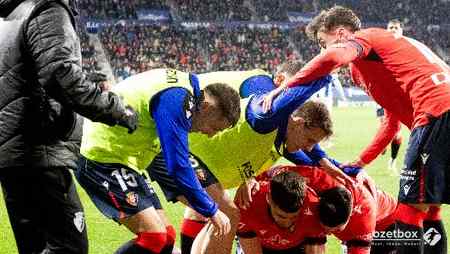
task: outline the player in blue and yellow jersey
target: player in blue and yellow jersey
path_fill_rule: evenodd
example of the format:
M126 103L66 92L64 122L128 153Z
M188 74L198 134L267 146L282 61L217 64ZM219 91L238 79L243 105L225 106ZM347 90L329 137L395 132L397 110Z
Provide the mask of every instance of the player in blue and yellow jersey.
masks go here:
M141 172L161 150L166 161L168 174L191 206L199 213L211 220L220 235L228 233L230 229L229 218L218 209L218 205L204 190L197 179L189 161L188 132L199 132L211 136L220 131L235 125L239 118L240 113L239 94L228 85L221 83L210 84L200 87L199 81L196 75L169 69L155 69L129 78L115 86L112 90L123 97L125 101L135 109L139 116L139 129L130 135L120 128L104 126L87 120L84 125L81 152L82 156L76 174L79 182L86 191L94 203L104 215L124 225L131 231L136 234L137 238L124 244L115 253L119 254L132 253L171 253L175 238L175 230L168 222L157 197Z
M323 104L314 102L304 103L309 97L330 82L330 76L311 82L311 86L304 86L296 90L289 91L278 98L272 111L265 113L262 109L262 103L265 93L273 89L296 72L302 67L302 62L289 62L282 65L273 77L267 73L260 70L229 72L219 72L199 74L200 84L206 84L227 78L228 83L237 90L243 98L241 104L242 111L240 119L235 127L220 133L211 139L195 134L190 136L191 161L196 169L197 175L202 185L230 218L232 226L230 234L225 237L215 237L210 227L205 228L204 232L195 245L197 250L208 253L230 253L232 240L239 220L239 211L230 198L226 194L224 190L238 186L243 183L249 183L240 187L237 195L244 201L254 183L252 177L272 165L280 157L302 149L306 151L331 173L342 177L341 172L328 161L324 152L316 144L332 134L332 126L328 111ZM174 182L168 175L163 156L159 154L148 168L150 177L158 183L169 201L175 202L179 200L185 203L183 195ZM185 219L182 226L182 253L189 253L194 239L203 227L206 221L198 214L191 210L185 213ZM295 156L290 154L289 158L295 161Z

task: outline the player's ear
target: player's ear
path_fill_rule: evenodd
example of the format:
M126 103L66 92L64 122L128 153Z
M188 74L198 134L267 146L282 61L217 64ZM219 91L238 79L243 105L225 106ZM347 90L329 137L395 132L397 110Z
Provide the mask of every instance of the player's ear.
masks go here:
M304 125L305 123L305 122L304 118L297 116L292 116L291 114L290 118L290 122L291 120L296 126L299 125Z
M204 93L204 99L201 101L199 106L198 107L199 110L203 112L212 112L215 110L216 106L216 102L214 97L209 95L210 94Z
M286 79L286 75L283 73L278 72L278 73L275 74L274 78L274 82L277 87L278 87L283 84L283 83Z
M343 26L339 26L341 27L336 28L336 34L339 42L340 41L342 42L345 37L345 28Z

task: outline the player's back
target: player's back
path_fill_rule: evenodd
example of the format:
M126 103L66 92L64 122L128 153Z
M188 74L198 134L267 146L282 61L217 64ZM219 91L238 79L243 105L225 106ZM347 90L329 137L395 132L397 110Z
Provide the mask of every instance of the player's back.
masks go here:
M276 129L266 134L257 133L248 122L246 117L247 107L250 102L250 98L243 98L241 101L241 116L237 124L232 128L227 129L210 138L205 135L196 133L191 133L189 138L191 152L201 159L208 167L225 189L236 187L250 177L267 168L265 164L271 166L274 162L279 157L273 147L277 132ZM265 77L265 81L269 84L268 87L273 86L273 81L268 73L260 69L245 71L222 71L199 74L200 87L204 87L210 84L220 82L225 82L235 89L242 96L248 96L246 92L246 85L248 80L258 77ZM266 89L267 87L256 84L251 84L253 89Z
M247 179L257 174L266 169L270 166L280 157L274 148L274 142L276 138L277 130L271 132L266 134L261 134L254 131L246 119L245 114L246 108L250 99L241 99L241 116L235 127L227 129L210 138L203 134L191 133L189 137L190 141L190 148L191 152L201 159L222 185L226 189L236 187Z
M411 38L404 36L397 36L383 29L375 28L370 28L356 32L354 40L363 46L361 57L351 63L352 73L360 73L361 84L372 97L384 108L399 117L401 121L407 125L408 120L401 116L409 113L414 115L414 124L408 127L427 124L426 115L438 116L450 109L450 68L427 47L423 44Z
M371 241L372 233L375 228L377 207L375 198L376 198L364 184L363 179L355 178L353 183L347 182L345 188L351 192L352 198L352 212L348 223L342 231L338 232L332 232L341 240L346 241L356 239L366 241ZM296 172L305 179L306 184L316 192L320 193L329 189L342 186L342 184L326 173L323 169L316 167L297 165L299 166L286 166L276 167L260 176L260 179L263 178L280 173L287 170Z

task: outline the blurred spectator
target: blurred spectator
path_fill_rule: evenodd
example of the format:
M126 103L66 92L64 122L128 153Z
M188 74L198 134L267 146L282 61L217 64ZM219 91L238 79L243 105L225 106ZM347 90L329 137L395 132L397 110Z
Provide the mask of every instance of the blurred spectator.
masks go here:
M272 72L280 62L290 59L297 58L308 61L319 52L318 45L306 38L303 25L286 30L275 28L269 29L249 28L245 25L225 29L221 23L207 27L185 28L177 24L129 25L118 24L101 29L100 37L113 69L115 76L121 79L152 68L169 67L187 71L200 72L222 70L241 70L255 68L262 68ZM445 59L444 52L450 55L450 24L445 10L450 9L450 1L436 0L427 1L353 0L337 0L333 2L322 0L215 0L210 1L192 0L129 0L107 0L103 1L79 0L83 16L91 18L136 19L136 11L140 9L166 9L168 2L182 20L218 22L229 21L248 21L254 16L260 21L287 21L287 11L314 12L338 4L350 7L362 17L364 26L383 26L389 19L398 18L405 24L405 35L412 37L426 44ZM83 29L80 34L82 44L83 68L87 73L96 70L97 64L94 49ZM344 75L343 84L349 83L349 75ZM249 4L255 7L249 9Z
M243 5L244 0L214 0L210 1L194 0L173 0L176 1L178 14L185 20L194 21L222 21L239 20L241 21L250 20L251 16L249 9Z
M78 0L78 5L82 16L100 19L137 19L136 11L140 9L165 9L169 8L165 4L165 0L104 0L100 1L96 0Z

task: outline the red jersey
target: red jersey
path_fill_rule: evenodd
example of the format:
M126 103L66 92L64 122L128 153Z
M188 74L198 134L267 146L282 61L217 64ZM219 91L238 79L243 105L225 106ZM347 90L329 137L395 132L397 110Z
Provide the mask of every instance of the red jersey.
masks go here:
M395 223L396 214L397 208L397 200L390 195L383 191L379 190L377 190L377 207L376 230L380 231L384 230Z
M368 243L368 247L361 247L349 246L348 251L349 254L366 254L370 253L370 243L378 222L382 223L379 228L384 229L393 223L393 217L397 204L396 200L387 194L377 189L374 182L365 172L361 172L354 179L354 183L348 183L345 187L351 192L353 202L352 213L345 229L339 232L332 232L337 238L345 242L352 240L364 241ZM267 179L281 172L288 170L295 171L305 178L307 184L315 191L319 193L331 188L337 187L342 185L320 168L307 166L285 166L281 167L277 167L265 172L257 177L257 179Z
M355 184L350 183L345 186L343 186L351 192L353 203L352 212L348 223L344 230L332 233L338 238L343 241L356 240L360 240L370 242L372 239L372 233L374 232L376 223L376 201L372 194L363 184L359 179L355 179ZM307 184L318 193L322 192L328 189L342 185L320 168L314 167L296 166L291 169L299 174L306 179Z
M403 36L398 37L386 30L378 28L370 28L356 32L348 42L331 46L312 60L299 72L295 75L294 80L287 85L291 86L306 82L325 75L341 65L350 64L351 73L356 82L386 110L390 112L409 128L420 126L428 123L427 115L437 117L450 109L450 68L425 45L413 39Z
M318 198L314 191L308 188L306 190L306 195L298 218L293 231L281 228L275 223L269 212L269 206L266 197L270 189L270 185L268 181L260 181L260 190L253 196L253 200L249 208L240 210L240 222L238 226L237 235L254 235L258 237L262 247L270 249L279 250L287 249L295 247L301 244L306 238L320 238L326 235L325 231L320 223L317 210L318 204Z

